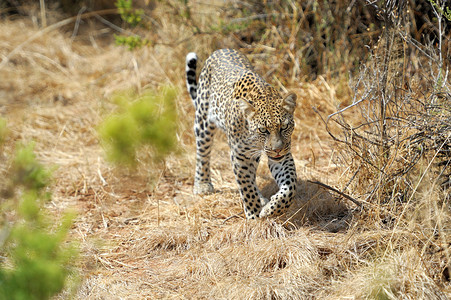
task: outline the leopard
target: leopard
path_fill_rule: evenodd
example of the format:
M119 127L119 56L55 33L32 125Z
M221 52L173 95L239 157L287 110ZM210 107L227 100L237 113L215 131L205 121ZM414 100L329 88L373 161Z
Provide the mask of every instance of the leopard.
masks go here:
M188 53L186 57L186 81L187 89L195 108L194 125L194 132L196 144L196 161L193 193L202 195L215 192L211 179L210 160L214 136L219 127L225 134L230 150L231 163L243 205L245 215L247 219L253 219L278 216L285 213L292 203L296 192L296 169L291 150L291 138L294 128L294 115L297 97L295 93L290 92L284 97L258 74L246 56L234 49L221 49L213 52L206 60L197 79L196 76L198 58L195 52ZM268 199L262 195L256 184L256 173L262 154L266 154L270 172L278 186L278 191Z

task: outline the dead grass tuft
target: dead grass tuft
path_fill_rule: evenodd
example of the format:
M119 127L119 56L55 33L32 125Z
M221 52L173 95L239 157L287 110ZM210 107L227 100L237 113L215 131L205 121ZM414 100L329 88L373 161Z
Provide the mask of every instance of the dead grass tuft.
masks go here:
M304 234L299 233L284 238L267 236L263 237L269 228L261 228L253 229L254 234L260 231L259 236L254 239L237 240L232 243L223 242L220 246L214 242L209 242L195 251L186 255L188 262L185 266L183 275L178 275L186 279L189 278L194 281L199 281L209 284L213 288L209 291L203 288L203 292L209 292L204 296L217 298L258 299L271 295L281 297L295 298L300 295L304 295L317 285L310 274L320 274L317 263L318 255L315 248L309 241L308 237ZM267 282L263 285L259 286L262 282Z
M223 282L218 282L214 289L206 296L217 299L307 299L312 298L313 291L319 287L313 282L311 282L311 286L307 287L297 281L297 278L292 281L284 279L282 276L270 277L260 276L262 277L242 277L228 278Z
M240 220L236 222L230 222L221 228L221 230L212 236L209 242L211 243L212 247L216 248L223 247L227 245L233 245L237 243L248 243L259 240L276 239L282 239L288 236L287 230L279 223L275 221L257 220Z
M373 261L369 261L367 266L362 268L351 274L342 282L332 290L332 295L350 297L362 298L415 299L448 299L446 293L442 292L439 286L432 279L427 264L419 257L417 252L413 247L402 252L398 252L384 259L377 259Z
M182 230L182 228L158 227L153 230L149 235L149 238L145 239L143 242L134 244L135 251L139 253L139 250L149 253L156 251L173 251L180 252L191 248L199 243L203 243L208 237L209 233L205 230L197 231L193 228Z

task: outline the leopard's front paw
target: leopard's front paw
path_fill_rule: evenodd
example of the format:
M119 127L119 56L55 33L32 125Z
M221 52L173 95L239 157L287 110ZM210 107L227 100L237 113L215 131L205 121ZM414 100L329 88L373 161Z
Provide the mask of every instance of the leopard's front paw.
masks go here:
M209 194L214 192L214 188L212 184L209 182L204 182L202 183L195 183L194 186L193 190L194 194L198 194L200 195L205 194Z
M275 216L280 214L280 204L277 203L277 198L275 197L277 195L272 196L270 201L264 205L261 211L260 212L259 217L263 218L264 217Z
M272 213L274 209L268 204L270 203L267 203L262 209L260 212L259 216L260 218L269 217Z
M280 194L277 194L272 196L270 201L264 205L259 215L259 217L263 218L264 217L277 216L283 214L289 205L291 201L289 200L284 199Z
M269 200L261 195L259 195L260 203L261 207L264 207L269 201Z

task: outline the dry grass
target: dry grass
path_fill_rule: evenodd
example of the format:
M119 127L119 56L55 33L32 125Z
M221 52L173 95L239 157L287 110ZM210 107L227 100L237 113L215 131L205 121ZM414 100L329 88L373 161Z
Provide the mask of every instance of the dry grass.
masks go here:
M432 180L419 183L419 200L398 206L401 215L388 210L384 222L374 222L374 215L384 207L369 206L363 211L326 190L306 181L311 178L333 186L345 185L344 167L335 164L336 150L313 107L323 114L333 113L338 103L349 103L351 96L344 79L328 80L320 76L311 83L297 82L287 88L297 93L296 129L293 135L293 152L299 177L296 202L285 216L271 220L247 221L243 219L240 200L228 160L228 148L223 135L217 137L213 155L213 183L219 192L203 197L192 195L194 161L194 142L192 134L193 107L184 87L184 56L188 49L205 59L215 47L235 44L226 37L215 35L193 35L188 26L174 23L168 15L172 12L163 9L159 14L158 38L171 43L129 52L110 43L111 29L97 27L72 40L69 34L52 31L24 45L0 70L0 114L8 120L10 136L4 151L11 152L17 140L35 141L38 156L45 164L57 166L54 176L54 197L48 208L58 216L66 209L76 210L78 216L71 232L72 238L80 243L81 254L79 269L82 280L76 299L154 299L158 298L205 299L355 299L372 298L395 299L445 299L451 296L449 276L450 246L450 203L435 201L442 198ZM132 172L119 169L108 164L98 143L96 126L112 107L109 98L116 90L154 88L169 83L180 89L178 104L181 154L167 158L163 166L143 161L142 167ZM20 19L15 21L1 20L0 55L3 59L25 40L40 31L30 20ZM272 194L276 188L263 161L259 170L259 182L264 194ZM212 16L205 14L200 21L207 22ZM256 54L257 68L264 69Z

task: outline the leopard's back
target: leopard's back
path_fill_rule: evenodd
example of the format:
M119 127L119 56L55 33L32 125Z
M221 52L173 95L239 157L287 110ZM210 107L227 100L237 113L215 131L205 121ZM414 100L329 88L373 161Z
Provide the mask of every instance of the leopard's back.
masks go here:
M210 57L206 60L199 76L199 82L196 81L195 74L198 60L196 53L190 53L187 55L186 66L187 88L194 103L196 106L197 93L193 93L193 89L197 90L202 89L208 90L212 92L224 94L231 93L235 83L246 73L254 72L253 67L247 58L236 50L230 49L221 49L212 53ZM226 97L223 101L229 101Z
M279 94L268 84L264 80L260 75L256 73L252 65L246 56L235 50L231 49L221 49L214 52L206 61L199 75L199 81L194 84L188 86L196 87L196 93L190 93L195 106L202 106L209 110L209 116L216 121L221 128L227 132L235 130L236 133L237 128L232 128L232 123L236 125L236 120L241 119L245 124L243 113L240 109L240 99L247 98L252 105L256 105L257 108L264 107L263 109L271 108L272 111L275 106L272 102ZM187 79L194 70L187 68ZM188 57L194 57L194 54L188 54ZM187 57L187 66L189 65Z

